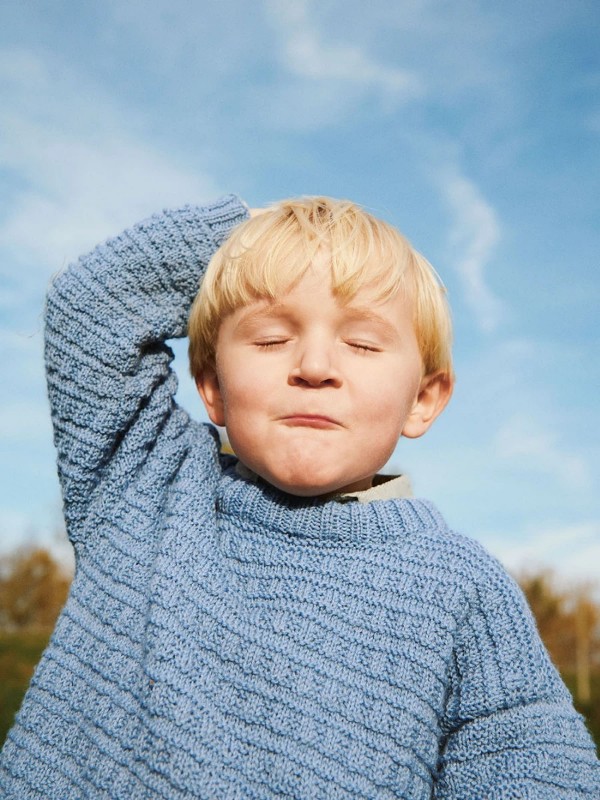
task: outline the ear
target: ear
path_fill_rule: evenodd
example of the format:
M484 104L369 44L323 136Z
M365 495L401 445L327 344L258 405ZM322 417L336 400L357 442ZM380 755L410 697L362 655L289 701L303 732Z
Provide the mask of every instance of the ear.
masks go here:
M446 372L439 372L423 377L416 400L402 430L402 435L408 438L418 438L426 432L444 409L449 401L453 391L454 383L453 377Z
M217 375L215 369L207 366L195 380L197 389L206 408L209 418L215 425L224 426L225 422L224 405Z

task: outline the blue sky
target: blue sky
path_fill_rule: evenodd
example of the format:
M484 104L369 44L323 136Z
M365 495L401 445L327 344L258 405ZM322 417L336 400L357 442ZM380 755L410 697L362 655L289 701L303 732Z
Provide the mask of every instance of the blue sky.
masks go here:
M599 305L600 199L600 9L595 1L490 3L440 0L373 1L243 0L162 0L92 3L27 0L0 8L0 371L0 535L3 547L37 538L48 541L60 524L60 502L44 384L40 317L49 276L98 242L161 207L204 200L234 190L255 206L293 194L323 194L354 199L399 227L436 266L448 288L455 318L457 387L450 407L423 440L402 440L390 466L411 474L417 494L432 498L454 527L482 541L511 568L552 565L570 579L600 579ZM202 416L179 345L180 401L195 415Z

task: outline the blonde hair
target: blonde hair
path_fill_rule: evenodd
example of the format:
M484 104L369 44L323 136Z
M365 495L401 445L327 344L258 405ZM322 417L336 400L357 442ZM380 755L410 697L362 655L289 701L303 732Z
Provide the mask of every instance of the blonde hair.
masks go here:
M374 217L350 201L319 197L305 197L281 201L238 226L213 256L191 310L188 326L190 372L195 379L209 366L214 366L216 342L221 321L228 314L259 299L276 299L292 289L311 264L320 248L326 248L331 257L331 289L342 302L348 302L363 288L371 289L375 301L387 299L404 290L413 301L413 323L423 363L424 376L443 371L452 378L452 325L445 289L435 270L393 226Z

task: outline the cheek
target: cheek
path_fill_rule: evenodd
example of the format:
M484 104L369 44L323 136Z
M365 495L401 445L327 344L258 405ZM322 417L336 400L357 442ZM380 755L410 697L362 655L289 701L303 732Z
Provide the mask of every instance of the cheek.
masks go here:
M225 421L225 425L230 433L230 437L235 435L250 439L259 426L259 415L264 413L266 409L265 403L271 395L262 374L254 369L248 369L243 365L239 364L231 367L227 374L229 378L222 381L221 386L221 392Z
M236 413L237 409L251 401L253 396L256 392L257 384L256 378L253 382L251 372L248 368L245 360L237 355L237 354L226 353L222 354L217 353L217 372L223 405L226 413Z
M390 408L397 405L400 393L398 380L394 372L385 370L380 370L371 375L363 375L358 387L361 397L361 401L364 407L370 409L372 416L379 416L381 408Z
M253 388L251 384L237 380L235 382L226 383L222 392L224 411L227 420L234 421L246 415L251 412L256 398L257 389L255 384Z
M361 396L361 403L363 408L364 416L370 420L372 425L379 430L386 429L401 431L407 416L411 411L417 395L420 379L420 372L412 371L407 375L406 370L394 369L373 377L372 382L362 388Z

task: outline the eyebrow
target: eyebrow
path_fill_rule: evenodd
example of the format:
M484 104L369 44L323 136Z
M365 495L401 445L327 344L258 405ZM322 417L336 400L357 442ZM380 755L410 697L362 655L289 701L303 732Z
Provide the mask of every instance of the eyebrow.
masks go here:
M347 311L345 321L360 321L375 325L380 329L383 335L389 338L398 338L398 331L394 325L377 313L370 306L356 306L348 304L342 307ZM238 331L244 331L255 323L265 319L293 318L293 308L283 303L274 301L262 308L247 312L240 320L236 327Z
M383 331L384 335L393 338L398 338L398 330L394 325L367 306L352 306L347 306L349 312L348 316L350 320L363 321L375 325Z
M265 319L283 317L289 315L290 311L286 305L282 303L274 302L263 307L246 313L242 316L237 325L237 329L243 329L258 321Z

